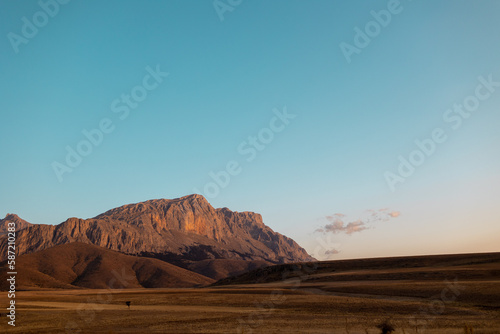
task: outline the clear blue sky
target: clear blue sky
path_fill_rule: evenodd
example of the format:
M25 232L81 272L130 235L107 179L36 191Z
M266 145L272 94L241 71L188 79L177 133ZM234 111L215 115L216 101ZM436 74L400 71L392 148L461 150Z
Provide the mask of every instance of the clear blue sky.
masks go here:
M456 103L473 102L480 76L500 82L499 1L401 1L398 7L392 1L324 1L262 0L244 1L219 16L211 1L73 1L48 8L53 17L43 13L38 1L1 1L0 6L1 125L0 140L0 216L13 212L32 223L57 224L72 216L89 218L113 207L155 198L174 198L200 191L212 180L209 173L224 170L228 162L237 161L239 172L214 196L207 196L213 206L263 213L264 221L275 230L293 238L320 259L417 254L499 251L500 183L500 87L481 87L481 94L490 93L460 125L456 113L445 114ZM384 175L387 171L397 173L400 156L408 158L417 147L414 141L429 138L434 129L442 128L447 138L412 174L392 191ZM98 128L102 120L109 119L113 128L71 172L63 174L61 183L53 168L54 161L66 165L67 145L74 149L86 138L81 131ZM326 217L338 213L345 214L344 224L359 220L367 229L351 234L314 231L330 223ZM348 62L341 49L342 42L355 47L356 27L364 31L367 23L373 37L367 46L358 47ZM122 94L148 94L123 120ZM399 217L366 223L366 209L400 211ZM148 68L170 73L157 84L151 76L145 79L150 91L141 88ZM368 24L375 19L371 13L391 9L391 22ZM284 125L273 118L284 109L297 116ZM337 249L338 255L325 255L319 240L329 240L328 249ZM260 135L267 143L252 149L249 137ZM36 34L28 28L34 21L40 26ZM266 130L272 121L278 131Z

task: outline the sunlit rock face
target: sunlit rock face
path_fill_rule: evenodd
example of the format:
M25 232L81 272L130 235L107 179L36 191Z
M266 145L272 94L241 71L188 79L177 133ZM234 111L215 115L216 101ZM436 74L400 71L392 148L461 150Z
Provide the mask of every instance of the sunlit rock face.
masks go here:
M33 225L23 221L23 229L17 233L17 254L33 253L56 245L74 242L81 242L95 245L129 254L155 256L171 262L186 262L216 259L263 260L273 263L299 262L312 260L305 250L291 239L274 231L263 223L261 215L251 212L234 212L226 208L214 209L202 195L191 195L176 199L161 199L126 205L112 209L91 219L70 218L58 225ZM0 240L0 254L6 255L7 240L4 235ZM11 215L10 219L22 221L18 216ZM1 222L6 225L9 216Z

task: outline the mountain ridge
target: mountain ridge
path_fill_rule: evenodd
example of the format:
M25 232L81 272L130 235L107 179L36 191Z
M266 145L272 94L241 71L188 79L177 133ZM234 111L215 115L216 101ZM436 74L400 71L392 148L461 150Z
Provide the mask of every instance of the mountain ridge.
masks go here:
M72 217L57 225L41 225L31 224L17 233L16 251L18 255L37 252L57 245L78 242L90 244L128 254L162 258L168 262L186 268L198 261L220 259L255 261L268 264L311 261L313 258L293 240L274 231L264 224L261 214L248 211L235 212L225 208L214 209L203 196L195 194L173 199L155 199L132 204L128 204L108 210L92 218L84 219ZM2 237L0 241L0 260L4 260L7 239Z

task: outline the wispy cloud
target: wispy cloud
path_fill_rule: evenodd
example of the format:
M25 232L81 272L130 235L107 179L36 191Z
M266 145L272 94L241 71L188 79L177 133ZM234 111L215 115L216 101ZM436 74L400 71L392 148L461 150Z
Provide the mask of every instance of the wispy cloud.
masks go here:
M369 225L375 223L382 222L386 222L393 218L396 218L400 216L400 211L391 211L385 207L384 209L374 210L365 210L365 217L352 221L348 221L346 215L339 213L329 216L324 217L329 223L316 230L316 232L327 233L344 233L349 235L371 228Z
M326 251L325 250L324 255L335 255L340 253L340 250L335 249L331 249Z

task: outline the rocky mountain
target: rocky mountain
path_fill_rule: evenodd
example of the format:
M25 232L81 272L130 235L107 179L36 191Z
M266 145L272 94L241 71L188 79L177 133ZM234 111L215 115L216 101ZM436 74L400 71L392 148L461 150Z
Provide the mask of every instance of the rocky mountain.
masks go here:
M156 259L127 255L114 251L88 244L78 243L71 243L53 247L39 252L19 256L16 261L16 268L19 274L16 283L18 290L26 290L56 288L73 289L78 287L95 289L118 288L154 288L187 287L203 286L215 282L212 279L178 267L160 260ZM0 290L7 290L7 261L0 264Z
M0 219L0 237L7 234L8 232L8 223L13 222L16 224L16 231L18 231L28 227L28 226L33 225L14 214L7 214L5 218L4 219Z
M258 264L274 264L315 260L293 240L274 231L263 223L261 215L251 212L234 212L226 208L214 209L202 195L191 195L176 199L161 199L126 205L110 210L91 219L70 218L59 225L30 225L17 233L16 251L20 254L34 253L58 245L76 242L91 244L123 253L157 258L184 268L193 267L205 272L207 268L200 268L193 263L204 260L223 259L254 261ZM5 237L0 237L0 260L5 260L7 241ZM207 262L208 265L214 266L214 262Z

